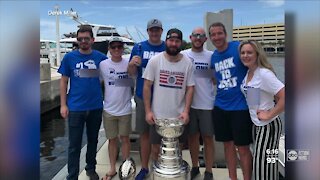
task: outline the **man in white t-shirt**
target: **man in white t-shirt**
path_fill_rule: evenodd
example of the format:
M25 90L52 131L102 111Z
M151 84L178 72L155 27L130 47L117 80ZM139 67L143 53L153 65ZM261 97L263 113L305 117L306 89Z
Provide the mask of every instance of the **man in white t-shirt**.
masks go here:
M169 30L166 36L166 51L159 54L151 58L143 74L144 82L143 94L146 116L146 120L149 124L154 125L156 119L163 118L179 118L186 125L189 121L189 112L192 100L194 86L193 69L192 63L188 57L180 53L182 42L182 32L179 30L174 28ZM159 152L161 137L155 131L153 126L153 131L150 132L150 138L154 148ZM151 88L153 84L152 103L151 100Z
M103 123L105 130L106 136L109 141L108 149L111 168L105 176L104 179L110 179L117 174L116 169L116 159L118 152L118 136L120 136L121 142L122 156L123 160L129 159L130 147L129 135L131 132L131 115L132 111L131 104L131 85L133 85L133 81L129 78L127 70L129 60L122 58L124 48L124 44L120 37L113 37L109 43L109 50L112 58L102 61L100 64L101 75L103 79L105 88L104 95L104 100Z
M189 57L193 63L195 84L193 99L192 104L190 110L190 121L186 129L188 132L188 142L192 163L191 176L191 180L196 178L200 174L198 162L199 162L199 144L200 132L204 143L205 161L206 169L204 175L204 180L209 180L213 179L212 169L213 159L213 150L214 146L213 141L213 127L212 112L214 99L214 95L213 74L211 68L211 60L212 52L202 48L207 39L206 34L204 29L200 27L193 29L190 39L192 44L192 48L182 51L182 53Z

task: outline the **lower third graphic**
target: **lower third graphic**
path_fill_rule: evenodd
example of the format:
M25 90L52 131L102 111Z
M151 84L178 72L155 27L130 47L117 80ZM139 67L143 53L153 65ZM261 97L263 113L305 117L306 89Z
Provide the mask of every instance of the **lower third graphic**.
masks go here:
M287 151L287 161L308 161L310 158L310 150L300 150L290 149L288 150Z

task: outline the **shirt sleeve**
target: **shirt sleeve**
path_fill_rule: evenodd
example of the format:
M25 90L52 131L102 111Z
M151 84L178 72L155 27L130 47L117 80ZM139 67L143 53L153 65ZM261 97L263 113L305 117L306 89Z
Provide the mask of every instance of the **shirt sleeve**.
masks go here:
M261 73L261 89L265 91L274 95L276 95L284 86L284 85L276 76L272 71L268 70Z
M103 69L105 68L104 65L106 59L102 61L99 63L99 80L101 81L105 80L103 78Z
M187 86L193 86L195 85L194 76L194 71L193 66L191 62L192 61L190 61L187 72Z
M138 44L134 45L134 46L132 50L130 55L129 62L130 62L133 56L138 55ZM139 43L140 45L141 47L141 43Z
M214 52L213 52L210 59L210 68L214 70L215 70L214 63L213 64L214 60L214 54L215 56Z
M103 61L108 59L109 58L105 55L101 53L98 61L98 68L100 68L101 61L102 63Z
M210 55L209 68L214 70L213 63L212 64L212 59L213 51L209 51L210 54L209 57Z
M71 72L68 61L69 61L69 57L68 59L69 55L67 54L66 54L61 62L61 64L58 70L58 74L59 73L64 76L70 77L71 73Z
M156 61L154 57L152 57L149 61L144 71L142 78L152 81L154 81L155 80L156 66L157 61Z
M101 61L108 59L108 57L106 55L102 54Z

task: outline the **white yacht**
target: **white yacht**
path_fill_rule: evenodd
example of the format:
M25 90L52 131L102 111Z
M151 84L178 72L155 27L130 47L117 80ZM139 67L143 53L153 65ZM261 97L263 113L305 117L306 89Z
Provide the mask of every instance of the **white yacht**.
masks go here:
M56 51L57 43L55 42L57 41L40 39L40 63L50 63L52 67L57 65L57 58ZM60 56L62 59L64 55L69 52L73 50L72 49L71 47L63 46L61 43L60 45Z
M72 19L80 24L78 27L82 25L86 24L91 26L93 31L93 35L95 39L95 43L93 44L92 48L98 50L103 53L110 57L110 55L108 51L109 40L114 36L120 37L123 41L125 44L124 53L124 57L129 59L130 55L130 54L135 42L132 40L126 37L121 36L118 32L116 28L114 26L110 25L93 24L85 22L82 22L76 12L72 12L68 14ZM64 35L66 38L61 39L60 42L64 47L68 47L74 49L78 48L77 47L76 32L72 32Z
M111 26L88 24L92 26L95 41L92 47L92 48L100 51L108 56L110 56L108 49L109 42L113 36L117 36L122 39L125 44L124 51L124 55L122 55L126 58L129 58L130 56L131 51L134 45L134 41L128 38L120 36L116 30L116 28ZM71 49L76 49L78 45L77 44L76 34L74 35L70 33L72 35L67 38L64 38L60 40L60 44L64 47L73 48Z

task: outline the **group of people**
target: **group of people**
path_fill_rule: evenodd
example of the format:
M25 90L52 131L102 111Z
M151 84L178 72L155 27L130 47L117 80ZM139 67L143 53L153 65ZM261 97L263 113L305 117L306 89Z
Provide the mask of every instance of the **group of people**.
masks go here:
M183 35L179 29L173 28L168 31L164 41L161 40L163 30L161 21L157 19L152 19L147 23L148 40L136 44L133 48L129 59L122 58L124 44L120 37L113 37L109 42L108 49L111 54L110 58L91 48L94 41L91 27L87 25L82 25L77 32L77 38L79 49L66 54L58 71L62 76L60 84L61 104L61 114L63 118L68 119L69 135L68 162L68 174L67 179L78 179L82 135L85 124L87 131L86 175L93 179L99 179L96 169L96 153L99 129L102 121L105 129L106 136L109 141L108 149L111 168L102 179L111 179L117 174L116 165L118 150L118 137L121 141L122 160L127 160L130 156L131 110L132 84L132 79L136 79L134 98L136 105L136 130L140 136L140 151L141 169L135 178L139 180L144 179L150 175L149 163L150 155L153 162L158 159L160 148L161 136L155 131L155 123L157 119L175 118L182 121L185 126L185 130L179 140L188 144L192 162L192 168L190 174L191 179L195 179L200 175L199 164L199 139L201 134L204 143L205 165L204 180L213 179L212 167L214 162L214 142L213 138L224 143L225 157L229 173L229 178L233 180L237 179L237 154L238 152L244 180L256 179L261 180L278 179L277 163L267 162L268 152L278 151L278 147L281 129L281 121L278 115L284 111L284 100L285 96L283 83L278 80L260 44L254 41L228 42L225 26L221 22L213 23L208 30L209 38L216 48L213 52L206 50L204 44L208 38L204 29L200 27L194 28L189 37L192 45L190 49L181 51ZM104 86L104 100L101 89L101 82ZM254 146L253 152L249 149L252 142ZM70 80L70 92L66 91Z

